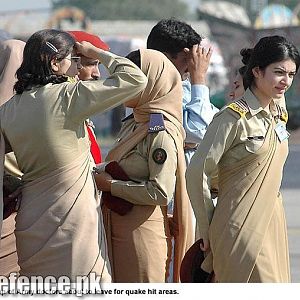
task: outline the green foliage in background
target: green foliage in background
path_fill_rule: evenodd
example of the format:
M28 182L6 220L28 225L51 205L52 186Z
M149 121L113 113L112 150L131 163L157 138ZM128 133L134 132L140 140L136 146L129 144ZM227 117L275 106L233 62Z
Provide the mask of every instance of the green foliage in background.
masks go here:
M90 1L82 0L52 0L54 9L64 6L74 6L83 10L89 18L100 20L159 20L163 18L175 17L183 19L187 19L189 16L187 5L179 0L88 0Z

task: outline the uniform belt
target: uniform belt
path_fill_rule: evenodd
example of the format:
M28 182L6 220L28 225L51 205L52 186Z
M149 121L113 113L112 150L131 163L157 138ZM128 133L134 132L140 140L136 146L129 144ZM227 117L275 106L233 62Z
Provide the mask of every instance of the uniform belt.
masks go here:
M184 150L197 150L197 149L199 145L200 144L194 143L185 143L184 146Z

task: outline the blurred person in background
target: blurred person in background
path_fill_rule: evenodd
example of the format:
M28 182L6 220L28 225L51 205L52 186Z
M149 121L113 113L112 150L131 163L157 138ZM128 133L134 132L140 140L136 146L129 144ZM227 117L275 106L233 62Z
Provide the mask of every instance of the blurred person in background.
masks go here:
M201 45L202 37L189 25L183 21L177 20L173 19L164 19L158 22L152 29L147 38L147 48L157 50L165 54L175 66L180 74L182 82L183 94L182 102L183 118L183 124L186 134L184 149L186 164L188 166L192 157L196 151L204 136L207 128L211 121L214 115L219 110L210 102L209 95L209 90L206 84L206 77L212 53L212 48L205 49ZM195 237L198 237L196 221L195 217L192 213L192 220L195 231ZM173 210L173 201L171 201L168 208L170 215ZM174 280L170 277L171 282Z
M12 39L13 40L0 41L0 107L14 95L13 87L16 81L16 72L22 62L24 45L25 47L25 42ZM15 228L15 218L16 214L12 213L9 217L4 220L2 225L0 247L0 275L8 276L10 273L19 271L17 251L16 250L16 241L14 232ZM21 179L22 174L17 165L14 155L10 153L5 155L5 160L4 164L5 168L5 172L7 176L14 176Z
M231 89L229 93L229 97L230 101L232 101L240 97L244 94L245 90L243 84L243 76L245 72L247 67L245 66L241 66L237 71L231 87Z
M81 65L79 69L78 78L83 81L90 80L99 80L101 76L99 68L100 63L99 59L95 59L84 56L80 54L79 55L81 59L80 63ZM89 42L96 47L105 51L109 51L109 45L107 44L97 36L83 31L68 31L75 39L78 42L82 42L84 41ZM95 164L98 164L102 162L102 155L100 146L98 144L96 136L94 132L94 126L92 120L86 120L86 124L91 144L91 153L93 157Z
M163 19L154 26L148 36L147 41L147 48L157 50L164 53L171 61L175 66L180 74L182 79L183 93L183 125L186 132L185 146L184 147L187 166L205 134L206 130L214 115L219 110L210 103L209 94L209 90L206 83L206 77L212 52L211 48L206 49L201 46L202 37L189 25L182 21L174 19Z

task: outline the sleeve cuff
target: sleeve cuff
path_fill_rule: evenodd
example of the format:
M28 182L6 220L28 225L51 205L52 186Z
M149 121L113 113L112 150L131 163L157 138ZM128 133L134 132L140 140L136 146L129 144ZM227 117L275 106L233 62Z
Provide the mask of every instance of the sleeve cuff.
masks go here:
M116 180L112 180L111 183L111 194L114 196L122 198L123 192L123 188L122 181Z
M200 84L194 84L192 85L191 86L191 91L192 95L206 95L208 99L209 95L209 89L206 85Z

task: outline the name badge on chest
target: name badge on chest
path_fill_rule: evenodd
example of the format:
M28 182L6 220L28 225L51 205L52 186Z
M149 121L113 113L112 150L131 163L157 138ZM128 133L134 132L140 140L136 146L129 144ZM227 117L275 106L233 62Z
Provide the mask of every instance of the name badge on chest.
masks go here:
M282 142L287 139L289 138L290 134L286 129L286 124L284 122L280 121L276 124L275 128L275 132L280 142Z

